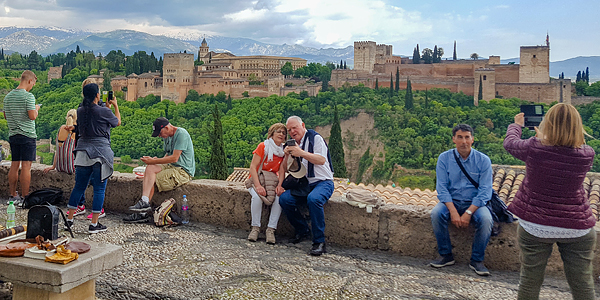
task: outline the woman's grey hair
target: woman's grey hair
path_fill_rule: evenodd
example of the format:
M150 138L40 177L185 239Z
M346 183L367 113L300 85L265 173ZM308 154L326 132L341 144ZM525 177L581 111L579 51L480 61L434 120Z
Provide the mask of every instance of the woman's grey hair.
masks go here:
M303 123L302 119L300 117L296 116L291 116L287 119L286 123L286 125L288 121L289 122L291 120L295 120L301 124Z

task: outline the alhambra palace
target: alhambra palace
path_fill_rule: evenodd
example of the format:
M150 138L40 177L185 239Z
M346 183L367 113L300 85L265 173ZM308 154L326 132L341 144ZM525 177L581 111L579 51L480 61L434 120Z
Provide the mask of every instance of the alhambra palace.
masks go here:
M520 64L501 64L499 56L491 56L487 59L477 59L443 60L439 63L427 64L414 64L411 58L392 55L392 45L378 44L372 41L356 41L354 45L354 69L332 69L330 85L336 88L361 84L374 89L377 81L380 86L389 86L390 76L400 72L400 88L406 88L407 79L411 80L412 89L419 90L441 88L474 96L474 105L478 104L479 86L481 82L483 100L517 97L527 101L548 103L555 102L571 103L571 81L567 79L554 79L549 77L549 63L550 49L549 44L542 46L520 46ZM295 70L308 64L305 59L290 57L266 56L236 56L230 53L217 53L210 50L204 38L198 52L198 60L205 64L194 66L194 53L164 53L163 76L158 72L153 72L116 77L111 80L112 90L125 91L127 101L132 101L150 94L179 103L184 102L189 90L195 90L200 94L215 94L222 91L234 98L242 98L245 91L250 97L275 95L284 96L291 92L299 93L305 91L311 96L315 96L321 88L320 83L310 83L305 79L284 77L279 70L285 63L290 62ZM92 75L88 77L101 85L103 80L101 75ZM252 85L248 79L252 75L264 84Z

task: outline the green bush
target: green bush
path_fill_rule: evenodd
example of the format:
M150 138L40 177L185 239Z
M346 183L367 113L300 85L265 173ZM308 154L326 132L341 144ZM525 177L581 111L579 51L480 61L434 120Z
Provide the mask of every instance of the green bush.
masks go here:
M125 155L121 156L121 162L125 164L128 164L132 162L132 159L130 155Z

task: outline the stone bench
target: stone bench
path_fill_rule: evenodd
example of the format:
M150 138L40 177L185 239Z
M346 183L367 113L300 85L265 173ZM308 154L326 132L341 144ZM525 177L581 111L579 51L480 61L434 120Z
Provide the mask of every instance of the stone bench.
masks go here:
M91 246L91 251L80 255L78 259L65 265L46 262L42 260L22 257L0 257L0 280L11 282L13 286L13 300L31 299L42 300L95 300L95 279L104 272L122 263L123 254L120 246L83 241Z

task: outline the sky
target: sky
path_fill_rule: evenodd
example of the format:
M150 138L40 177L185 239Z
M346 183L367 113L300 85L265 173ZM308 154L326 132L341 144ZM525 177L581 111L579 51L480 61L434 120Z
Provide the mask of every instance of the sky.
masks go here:
M411 56L417 43L421 50L425 48L442 47L447 58L452 58L453 41L456 41L458 58L468 58L472 52L484 57L497 54L503 59L519 57L519 46L544 45L547 32L550 36L551 62L578 56L600 56L600 0L494 1L473 1L459 0L449 1L337 0L264 0L254 1L232 0L173 0L167 1L121 0L86 1L78 0L0 0L0 26L14 26L27 27L47 26L103 32L119 29L131 29L153 34L174 34L183 32L231 37L243 37L274 44L292 44L320 48L342 48L352 45L354 41L371 41L392 45L394 54Z

